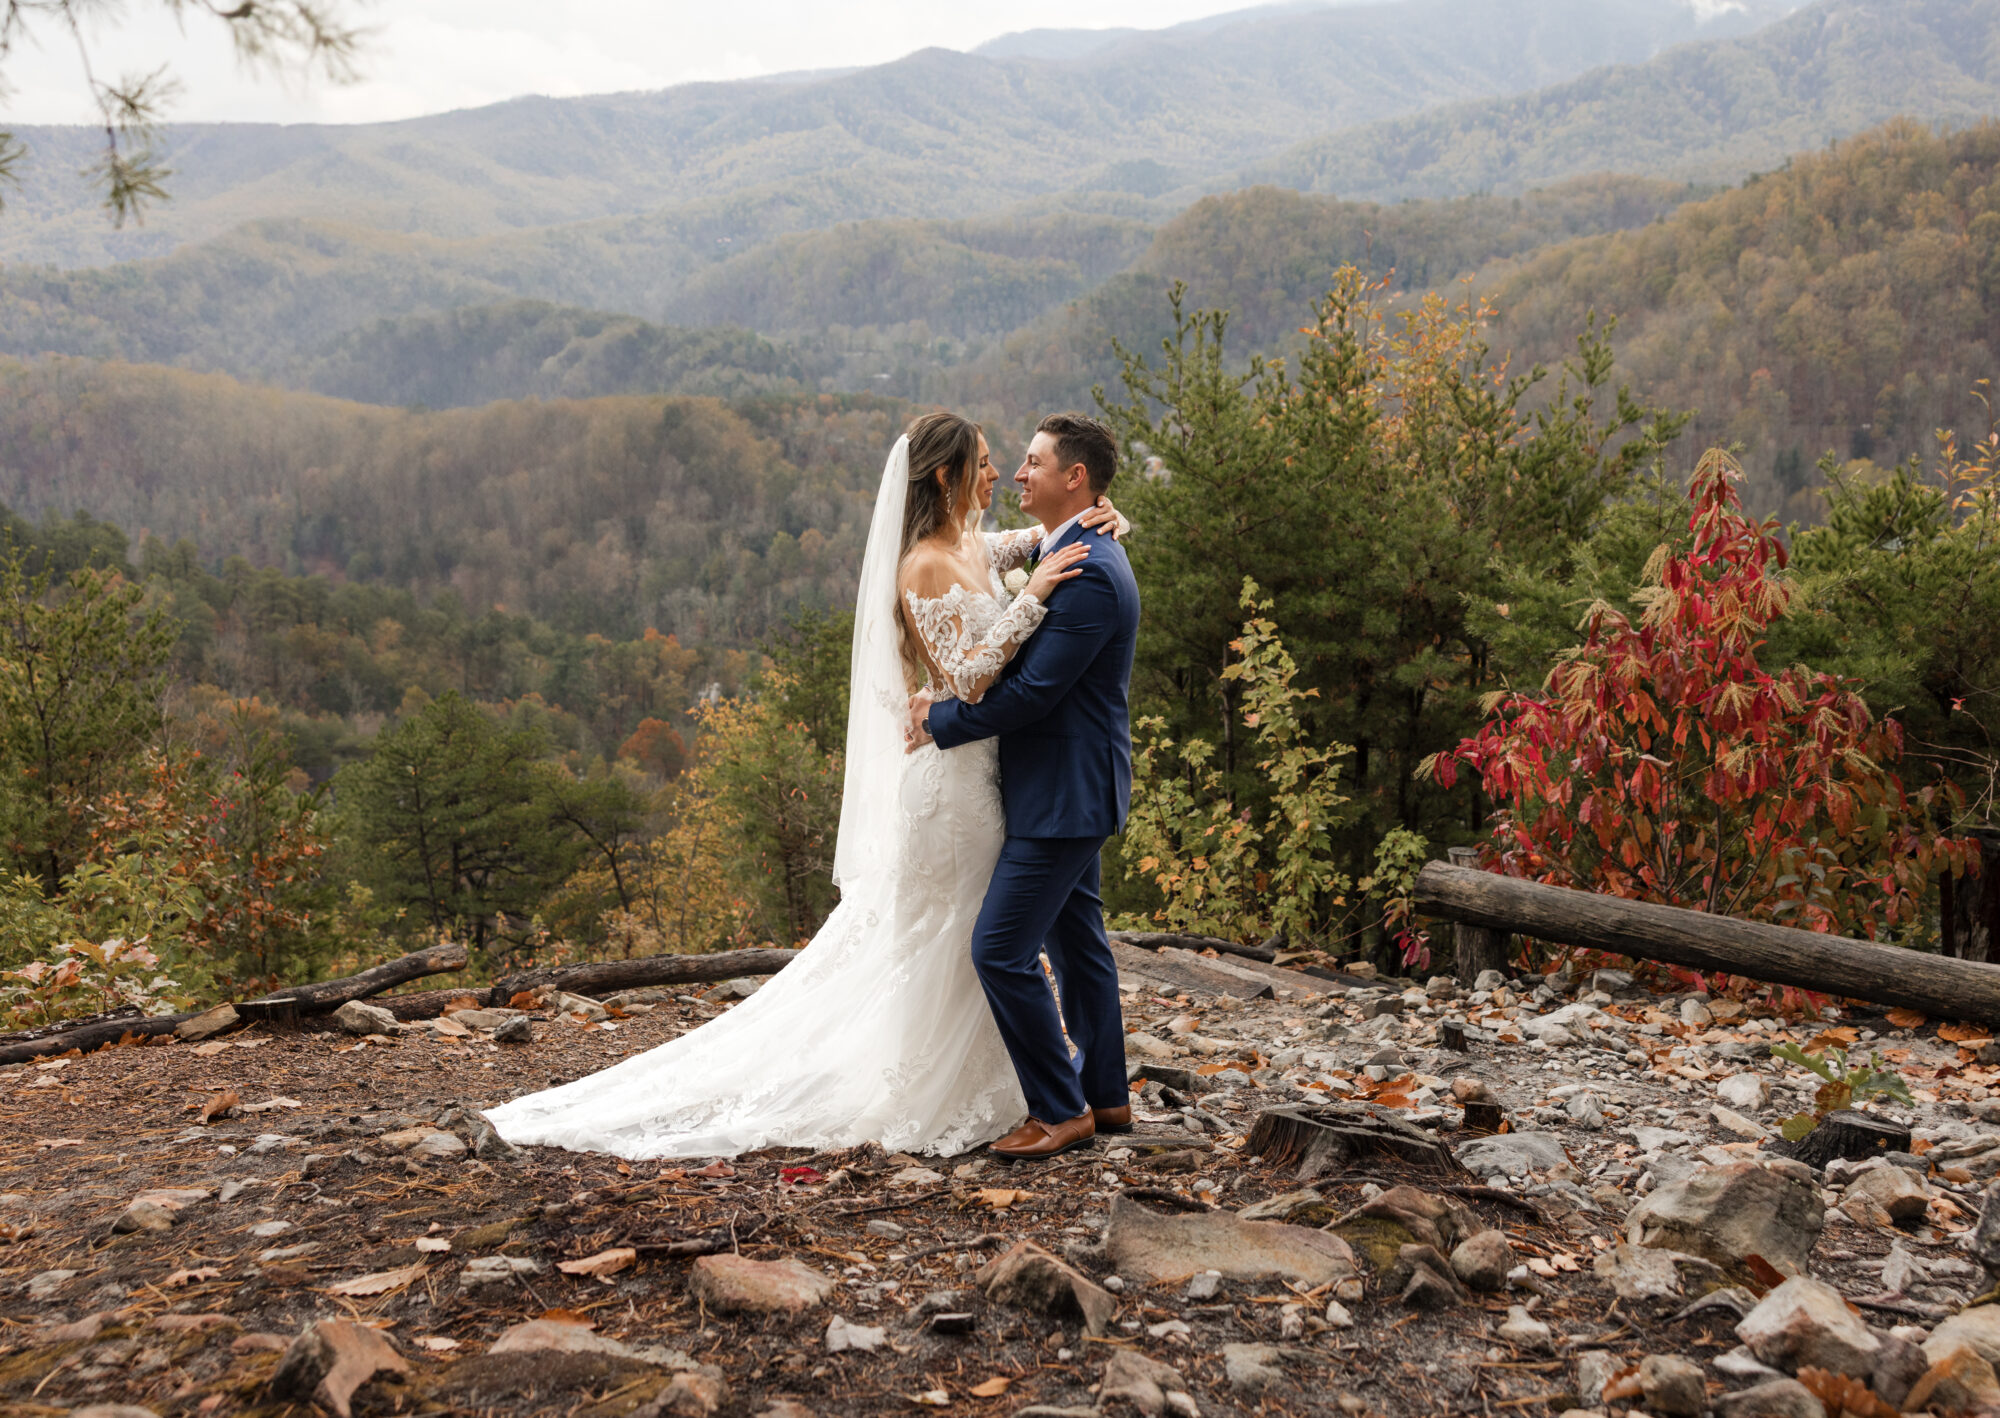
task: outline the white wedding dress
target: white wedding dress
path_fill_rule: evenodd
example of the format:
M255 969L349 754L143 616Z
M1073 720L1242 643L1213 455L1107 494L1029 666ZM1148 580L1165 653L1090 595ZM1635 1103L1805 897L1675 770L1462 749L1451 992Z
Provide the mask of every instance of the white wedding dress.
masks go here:
M773 1146L831 1149L875 1141L887 1149L953 1155L1004 1134L1024 1120L1026 1104L970 960L970 936L1005 834L995 741L905 754L901 738L905 697L894 612L908 452L900 441L884 475L864 564L853 657L843 811L834 869L842 900L801 955L731 1011L674 1040L581 1080L490 1108L486 1115L504 1139L637 1159L731 1155ZM1033 554L1039 531L988 535L989 586L952 586L934 599L909 598L909 615L951 691L974 698L1040 622L1043 607L1030 596L1007 602L1000 577Z

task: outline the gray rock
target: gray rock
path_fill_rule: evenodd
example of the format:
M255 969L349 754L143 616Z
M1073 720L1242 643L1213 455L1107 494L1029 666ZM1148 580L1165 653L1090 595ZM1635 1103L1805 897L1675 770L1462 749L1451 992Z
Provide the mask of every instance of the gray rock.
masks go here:
M142 1231L163 1232L171 1229L174 1224L173 1210L154 1202L141 1199L133 1201L114 1222L111 1229L116 1233L126 1233Z
M1578 1127L1593 1131L1600 1130L1605 1123L1601 1104L1594 1092L1584 1091L1572 1096L1566 1105L1567 1114Z
M527 1044L533 1042L533 1033L529 1017L523 1013L511 1017L494 1029L490 1037L495 1042L514 1044Z
M1718 1373L1734 1380L1782 1378L1782 1372L1758 1360L1746 1346L1740 1345L1714 1359L1712 1365Z
M1523 1348L1539 1350L1552 1350L1554 1346L1553 1334L1549 1326L1533 1317L1525 1306L1515 1305L1509 1307L1506 1319L1494 1332L1504 1342Z
M1456 1277L1470 1289L1489 1293L1503 1290L1506 1286L1506 1276L1515 1263L1513 1248L1504 1233L1495 1228L1475 1234L1459 1244L1450 1254L1450 1264Z
M1723 1277L1719 1267L1702 1258L1664 1249L1636 1246L1621 1240L1609 1251L1601 1253L1593 1263L1593 1270L1600 1277L1610 1281L1617 1296L1626 1301L1662 1301L1680 1296L1683 1292L1682 1270L1689 1270L1700 1280L1720 1281Z
M352 1000L344 1004L332 1014L332 1019L336 1026L346 1033L357 1035L383 1034L394 1035L399 1030L399 1022L390 1010L358 1000Z
M1737 1337L1763 1362L1790 1372L1807 1365L1864 1379L1871 1374L1881 1348L1881 1340L1853 1312L1836 1289L1808 1276L1796 1276L1771 1291L1736 1328Z
M1584 1405L1594 1407L1601 1401L1604 1385L1624 1366L1618 1358L1605 1350L1586 1350L1577 1357L1575 1368L1575 1381L1579 1399Z
M1099 1391L1100 1408L1107 1410L1126 1407L1153 1418L1169 1411L1182 1412L1189 1401L1185 1381L1175 1368L1134 1351L1118 1350L1107 1361Z
M1795 1379L1777 1378L1717 1399L1714 1408L1719 1418L1827 1418L1823 1404L1813 1393Z
M864 1228L868 1234L893 1242L901 1241L908 1235L907 1230L902 1226L892 1221L878 1218L868 1221Z
M1206 1301L1214 1299L1219 1292L1223 1278L1218 1271L1206 1271L1192 1277L1188 1282L1183 1296L1190 1301Z
M51 1298L70 1280L80 1272L66 1269L51 1269L33 1274L22 1288L30 1301L42 1302Z
M838 1353L852 1350L865 1353L871 1353L886 1342L887 1328L853 1324L836 1314L831 1320L825 1333L824 1342L829 1353Z
M1247 1222L1231 1214L1167 1215L1153 1212L1122 1194L1113 1200L1105 1235L1106 1253L1120 1274L1173 1282L1210 1269L1234 1280L1291 1280L1315 1288L1356 1274L1354 1257L1346 1242L1328 1232L1271 1222Z
M1711 1120L1723 1130L1743 1139L1760 1140L1768 1138L1773 1134L1761 1123L1718 1103L1710 1111Z
M462 1156L468 1151L466 1144L451 1132L436 1131L425 1134L406 1150L409 1156L436 1159L447 1159Z
M515 1162L523 1155L519 1150L500 1136L482 1112L468 1106L456 1105L438 1114L433 1126L447 1130L467 1145L478 1160L490 1162Z
M2000 1305L1981 1305L1963 1311L1946 1319L1934 1329L1922 1348L1931 1362L1937 1363L1954 1349L1962 1346L1971 1348L1990 1364L2000 1364Z
M990 1302L1003 1304L1060 1320L1079 1320L1089 1336L1101 1336L1116 1310L1117 1300L1107 1291L1030 1240L1023 1240L979 1271L975 1280Z
M1650 1413L1675 1418L1696 1418L1707 1409L1705 1378L1700 1366L1680 1356L1651 1355L1641 1361L1639 1375L1645 1409Z
M1762 1111L1770 1105L1770 1082L1760 1074L1746 1072L1733 1075L1719 1082L1715 1094L1721 1103L1740 1112L1751 1113Z
M515 1276L539 1273L547 1267L541 1262L528 1257L490 1256L473 1259L465 1264L459 1275L459 1286L462 1294L475 1295L487 1290L502 1287L511 1290L516 1288Z
M1543 1171L1566 1164L1569 1158L1560 1140L1553 1134L1541 1132L1520 1132L1473 1139L1455 1150L1460 1162L1470 1170L1483 1176L1501 1175L1518 1176L1533 1171Z
M1488 969L1479 972L1472 987L1475 992L1490 992L1504 987L1507 982L1506 976L1500 971L1495 969Z
M780 1314L794 1316L823 1304L838 1288L835 1280L791 1257L765 1261L726 1253L696 1259L688 1280L689 1293L717 1313Z
M1687 1177L1655 1189L1629 1212L1625 1224L1627 1238L1635 1245L1688 1252L1726 1266L1739 1266L1755 1254L1785 1274L1799 1274L1824 1222L1824 1207L1815 1188L1750 1161L1699 1169Z
M1870 1377L1870 1386L1885 1402L1900 1408L1912 1388L1928 1369L1930 1360L1918 1344L1893 1332L1883 1340Z
M1863 1197L1883 1209L1895 1222L1907 1222L1923 1217L1930 1203L1930 1189L1920 1177L1900 1167L1883 1165L1864 1170L1849 1183L1844 1194L1848 1197Z
M1705 1027L1713 1023L1713 1016L1706 1004L1700 999L1691 996L1682 1000L1679 1010L1680 1019L1684 1025L1695 1027Z
M1675 1146L1686 1146L1694 1144L1697 1140L1693 1135L1684 1131L1659 1127L1640 1126L1625 1130L1628 1136L1632 1136L1642 1152L1652 1152Z
M1231 1343L1223 1347L1225 1375L1233 1391L1247 1397L1256 1397L1275 1384L1282 1383L1283 1375L1278 1366L1281 1352L1272 1345Z

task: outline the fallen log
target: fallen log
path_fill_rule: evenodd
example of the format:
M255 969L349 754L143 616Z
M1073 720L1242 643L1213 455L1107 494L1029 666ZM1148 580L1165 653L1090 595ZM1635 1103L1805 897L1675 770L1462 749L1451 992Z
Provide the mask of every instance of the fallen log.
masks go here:
M1413 899L1419 914L1531 936L1537 939L1711 971L1723 971L1762 981L1916 1010L1941 1018L2000 1025L2000 966L1933 955L1916 950L1547 885L1433 861L1420 870Z
M1187 950L1196 953L1211 949L1223 954L1235 955L1269 964L1275 962L1276 950L1263 945L1249 945L1234 941L1199 935L1151 932L1112 931L1107 933L1110 939L1148 950L1156 950L1163 947Z
M440 945L393 960L348 977L318 983L234 1005L243 1018L271 1020L328 1012L353 999L365 998L408 980L464 966L467 957L464 945ZM75 1021L0 1037L0 1066L77 1050L88 1052L129 1040L137 1041L175 1032L179 1026L207 1010L160 1016L115 1015Z
M779 949L747 949L705 954L673 954L536 969L512 975L494 983L486 993L485 1003L503 1007L519 992L554 989L595 997L635 988L711 982L747 976L776 974L798 956L799 951Z
M239 1016L253 1020L285 1019L330 1012L351 1001L376 995L411 980L465 967L470 955L462 943L444 942L370 968L351 976L297 987L235 1004Z

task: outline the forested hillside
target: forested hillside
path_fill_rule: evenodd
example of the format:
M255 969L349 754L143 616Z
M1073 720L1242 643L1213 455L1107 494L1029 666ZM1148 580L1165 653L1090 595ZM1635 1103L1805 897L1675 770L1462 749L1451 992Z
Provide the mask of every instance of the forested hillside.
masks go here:
M239 555L253 565L378 581L428 597L451 593L477 615L492 607L533 615L568 630L631 636L649 628L693 641L749 644L795 610L841 608L850 596L881 458L904 419L899 404L865 397L788 397L728 406L714 400L649 397L513 402L447 413L392 409L244 386L224 376L69 360L0 363L0 502L32 517L81 510L170 543L188 540L205 563Z
M1813 522L1820 510L1805 490L1817 459L1827 453L1888 464L1931 453L1936 429L1985 430L1981 383L1995 377L2000 327L2000 123L1942 137L1906 122L1811 155L1727 194L1683 207L1662 223L1556 246L1520 263L1493 286L1502 315L1497 333L1502 344L1541 354L1562 346L1583 309L1619 317L1619 366L1649 397L1697 413L1678 451L1737 441L1745 445L1754 505Z
M1675 48L1645 63L1605 68L1539 92L1449 106L1311 140L1238 176L1238 182L1265 182L1350 197L1437 196L1476 190L1517 190L1584 173L1610 170L1710 182L1730 182L1900 114L1961 125L2000 110L2000 0L1826 0L1747 37Z
M663 91L556 100L535 98L401 122L347 127L189 126L163 135L176 199L139 228L113 232L99 217L96 190L75 175L93 160L101 136L87 129L19 129L35 159L0 228L0 260L79 265L160 253L264 217L319 219L458 239L699 204L718 236L764 236L862 218L987 212L1040 194L1076 190L1162 191L1229 172L1312 134L1446 102L1540 87L1608 63L1640 61L1679 41L1745 31L1790 7L1786 0L1750 0L1702 18L1677 0L1403 0L1151 32L1068 60L921 51L893 63L824 78L685 85Z

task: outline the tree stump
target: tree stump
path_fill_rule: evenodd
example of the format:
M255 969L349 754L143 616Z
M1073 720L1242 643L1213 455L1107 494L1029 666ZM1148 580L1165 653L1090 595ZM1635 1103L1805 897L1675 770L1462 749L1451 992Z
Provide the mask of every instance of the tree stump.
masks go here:
M1768 1144L1769 1150L1821 1169L1837 1158L1860 1160L1890 1152L1907 1152L1911 1144L1911 1131L1878 1116L1849 1110L1841 1110L1830 1114L1802 1139L1796 1142L1781 1140Z
M1385 1109L1358 1104L1332 1104L1269 1109L1257 1115L1243 1150L1281 1167L1297 1162L1297 1179L1303 1183L1368 1155L1385 1156L1448 1174L1464 1170L1447 1147L1435 1138Z

